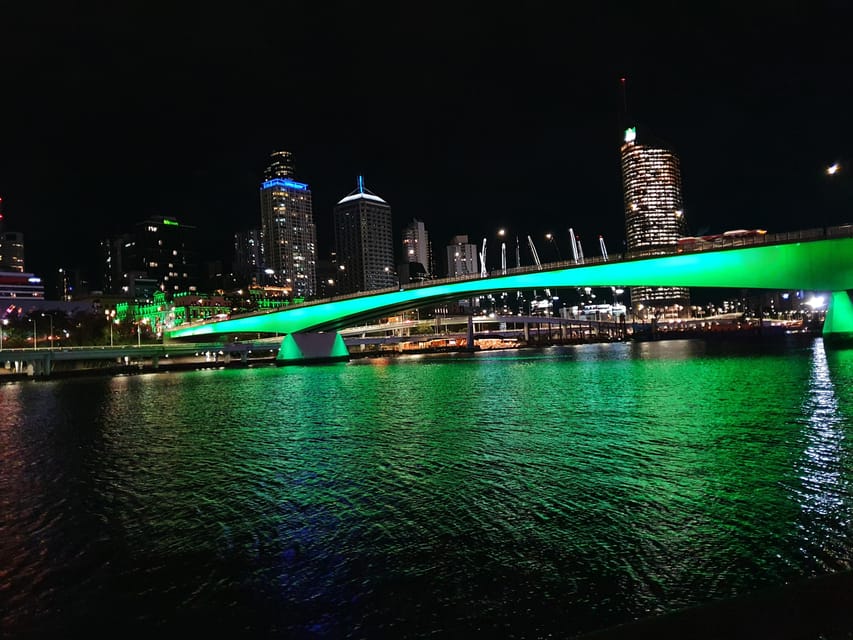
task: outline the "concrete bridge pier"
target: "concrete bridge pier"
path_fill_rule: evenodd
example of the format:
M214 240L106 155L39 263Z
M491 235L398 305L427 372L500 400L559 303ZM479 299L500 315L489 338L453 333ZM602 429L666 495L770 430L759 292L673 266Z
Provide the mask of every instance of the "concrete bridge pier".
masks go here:
M276 365L327 363L349 360L349 352L340 334L336 332L329 333L325 332L315 333L311 332L287 334L283 340L276 359Z
M849 343L853 346L853 302L849 291L833 291L831 295L825 318L823 329L824 340L829 343Z

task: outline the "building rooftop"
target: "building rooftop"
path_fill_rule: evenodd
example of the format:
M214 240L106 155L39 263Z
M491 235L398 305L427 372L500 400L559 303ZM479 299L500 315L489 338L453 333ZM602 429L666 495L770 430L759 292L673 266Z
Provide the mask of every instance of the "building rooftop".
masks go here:
M364 187L362 176L358 176L358 184L357 188L337 203L338 205L359 199L364 199L387 204L385 200L370 191Z

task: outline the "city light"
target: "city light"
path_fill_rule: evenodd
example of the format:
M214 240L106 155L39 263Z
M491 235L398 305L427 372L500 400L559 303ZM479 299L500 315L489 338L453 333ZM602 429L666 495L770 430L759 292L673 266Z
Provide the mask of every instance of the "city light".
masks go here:
M804 303L810 307L814 310L823 307L825 303L825 296L813 296Z
M303 191L308 189L308 184L297 182L292 180L279 178L273 178L262 183L262 189L266 189L278 186L286 188L290 188Z
M838 163L835 163L826 168L826 171L827 175L835 175L839 171L841 167Z

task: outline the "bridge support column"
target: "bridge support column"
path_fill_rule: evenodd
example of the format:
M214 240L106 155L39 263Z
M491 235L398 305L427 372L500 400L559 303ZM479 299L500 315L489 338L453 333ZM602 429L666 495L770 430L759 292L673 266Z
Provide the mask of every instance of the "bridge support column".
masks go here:
M467 322L466 351L474 351L475 347L474 342L473 315L468 315Z
M330 333L306 333L289 333L283 340L276 359L276 365L325 363L349 360L349 352L340 334L336 332Z
M823 329L823 336L825 341L831 343L845 342L853 344L853 304L849 291L834 291L831 295L825 318Z

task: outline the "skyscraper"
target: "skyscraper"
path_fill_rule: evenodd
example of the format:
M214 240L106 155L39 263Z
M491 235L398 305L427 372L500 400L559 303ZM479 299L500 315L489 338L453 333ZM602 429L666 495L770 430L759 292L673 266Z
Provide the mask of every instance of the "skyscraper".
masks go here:
M24 237L22 233L9 231L5 231L4 227L3 208L3 200L0 196L0 271L11 271L24 272Z
M262 283L263 257L263 250L261 240L261 230L256 228L234 233L234 255L232 270L240 286L253 283L258 284Z
M2 231L0 234L0 270L5 271L11 271L24 272L24 237L22 233L10 231Z
M403 259L403 263L418 263L422 266L426 273L429 273L430 266L429 243L428 234L423 222L414 218L403 230L402 237Z
M195 245L196 227L178 222L174 217L151 217L135 225L132 244L124 246L125 255L122 260L123 268L128 272L147 273L147 278L156 281L158 289L170 293L197 291L199 282L198 254Z
M626 226L627 251L648 254L669 254L677 252L677 239L687 234L683 206L680 161L676 154L662 145L640 144L637 140L636 127L625 130L624 142L621 148L621 160ZM634 313L638 315L677 315L681 308L689 307L689 292L688 288L632 287L631 300Z
M316 230L313 213L311 192L308 185L293 179L293 166L291 153L287 151L278 151L271 154L270 162L266 169L260 191L261 205L261 227L265 268L273 283L291 289L293 297L310 297L316 295Z
M446 257L447 277L453 277L474 274L479 272L477 264L477 246L469 242L467 235L459 235L453 237L446 247Z
M334 232L339 272L340 291L344 293L373 290L396 286L397 282L394 266L394 255L392 235L392 216L391 209L387 202L364 187L362 176L358 176L357 188L339 201L334 208Z

